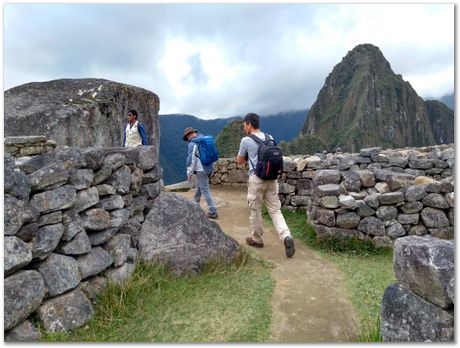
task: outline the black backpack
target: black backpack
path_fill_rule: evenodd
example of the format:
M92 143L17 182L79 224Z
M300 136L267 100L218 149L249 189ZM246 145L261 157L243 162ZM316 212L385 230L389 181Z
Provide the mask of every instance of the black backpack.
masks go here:
M248 136L259 144L258 153L258 161L255 167L251 161L252 166L253 165L256 176L264 180L274 180L278 178L278 176L282 174L283 168L283 157L282 150L277 146L275 141L269 137L266 133L264 133L265 141L261 140L260 138L252 134Z

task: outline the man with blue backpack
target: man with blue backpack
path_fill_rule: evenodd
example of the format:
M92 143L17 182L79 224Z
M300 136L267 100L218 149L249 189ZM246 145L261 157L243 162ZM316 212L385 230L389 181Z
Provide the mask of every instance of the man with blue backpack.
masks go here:
M194 173L197 177L197 188L194 196L194 200L199 203L202 194L204 196L210 212L206 213L207 218L216 219L218 218L217 209L212 198L209 186L209 178L213 172L213 164L218 158L218 152L212 136L206 136L197 133L198 131L191 127L187 127L184 131L183 140L188 142L188 154L186 162L187 170L187 177L190 181Z
M249 172L247 201L251 211L250 220L252 227L252 235L246 238L246 243L251 246L259 248L264 248L263 235L262 205L264 202L281 241L283 242L285 249L285 253L288 258L292 257L295 252L295 246L290 231L280 210L281 204L278 195L278 185L277 178L282 174L283 168L283 157L281 149L276 144L272 136L268 134L264 133L260 130L260 117L254 113L248 113L244 118L243 122L244 130L247 136L243 137L240 143L240 148L236 159L237 163L242 164L249 161Z

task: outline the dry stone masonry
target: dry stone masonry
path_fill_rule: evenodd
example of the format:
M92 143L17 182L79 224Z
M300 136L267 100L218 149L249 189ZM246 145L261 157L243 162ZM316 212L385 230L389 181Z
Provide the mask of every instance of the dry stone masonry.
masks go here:
M92 303L109 282L120 283L130 278L139 260L161 262L167 264L173 272L179 275L185 272L200 272L207 261L217 259L227 261L233 260L238 250L237 242L225 235L217 224L208 220L198 205L172 194L163 193L162 169L158 162L158 154L155 146L143 146L135 148L114 148L92 147L88 148L58 147L44 151L38 156L14 157L6 153L4 159L4 326L6 341L36 341L40 334L30 319L31 315L37 316L47 331L65 331L84 325L94 314ZM20 148L19 144L31 144L30 137L19 137L5 141L13 147ZM41 137L35 137L40 144L52 143ZM12 155L32 154L21 149ZM192 227L188 221L196 221Z
M307 210L309 222L314 226L318 237L354 238L370 240L379 247L392 247L395 239L408 235L430 235L446 239L452 239L454 235L454 145L450 144L419 148L393 149L383 150L379 147L366 149L354 154L342 153L317 154L310 156L285 157L283 174L279 181L279 196L284 208L292 210ZM233 159L220 159L216 164L214 177L210 180L214 184L228 186L243 185L247 183L247 166L237 165Z

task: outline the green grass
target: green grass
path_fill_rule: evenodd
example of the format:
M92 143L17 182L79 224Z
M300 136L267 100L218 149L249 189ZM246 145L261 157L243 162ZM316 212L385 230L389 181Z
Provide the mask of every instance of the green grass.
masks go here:
M388 285L396 282L392 260L392 250L375 248L372 244L358 240L350 240L346 241L333 239L318 240L313 227L306 222L306 213L283 210L283 214L294 238L316 251L324 258L334 263L344 275L344 282L350 301L356 310L359 322L356 341L365 342L380 341L379 325L380 309L384 291ZM264 218L269 222L269 216L264 208Z
M121 286L111 284L98 300L94 308L96 314L86 326L67 333L44 333L40 341L51 342L264 342L269 336L271 317L271 296L274 284L268 263L243 251L235 264L229 265L210 263L201 275L176 277L163 267L143 263L139 263L133 277Z

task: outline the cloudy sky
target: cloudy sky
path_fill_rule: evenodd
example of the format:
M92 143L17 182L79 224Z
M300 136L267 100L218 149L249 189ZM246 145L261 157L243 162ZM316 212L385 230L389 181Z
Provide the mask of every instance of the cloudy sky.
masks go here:
M327 76L346 54L358 44L371 43L379 47L391 65L394 72L402 75L422 97L438 97L454 91L454 4L345 4L277 3L164 4L28 4L4 4L4 90L27 82L66 78L103 78L143 87L159 95L161 103L160 114L175 113L188 113L205 119L240 115L250 111L265 114L309 108L315 100Z

